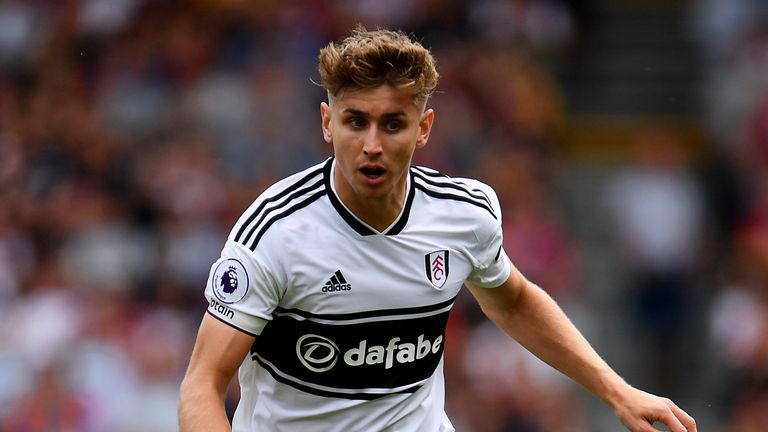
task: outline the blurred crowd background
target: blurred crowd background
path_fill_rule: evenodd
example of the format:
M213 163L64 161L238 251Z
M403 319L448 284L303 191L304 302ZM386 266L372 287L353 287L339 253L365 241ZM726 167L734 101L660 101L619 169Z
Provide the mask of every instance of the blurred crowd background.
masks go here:
M205 305L202 288L235 219L268 184L331 155L321 137L316 62L318 48L347 34L358 23L404 29L434 51L442 79L431 104L438 114L429 146L417 152L417 161L456 176L475 176L497 187L504 209L505 249L519 268L556 298L607 361L633 385L671 397L697 418L700 431L763 432L768 422L768 4L760 0L590 0L259 0L0 0L0 431L176 431L176 395ZM485 321L471 297L463 295L452 312L446 349L447 411L461 432L613 432L621 429L611 410L525 352ZM234 384L227 405L232 411L238 395Z

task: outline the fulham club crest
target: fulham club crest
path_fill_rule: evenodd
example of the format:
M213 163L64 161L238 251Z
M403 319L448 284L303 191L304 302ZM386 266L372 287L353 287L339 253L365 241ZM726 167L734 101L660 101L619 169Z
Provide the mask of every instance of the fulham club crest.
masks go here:
M425 255L425 265L426 275L429 281L437 288L442 288L446 281L449 273L449 250L438 250Z

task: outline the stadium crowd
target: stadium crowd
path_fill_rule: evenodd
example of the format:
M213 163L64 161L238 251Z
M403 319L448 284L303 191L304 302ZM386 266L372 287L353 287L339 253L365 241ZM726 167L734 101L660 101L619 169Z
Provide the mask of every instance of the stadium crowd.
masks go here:
M326 158L332 150L321 140L318 104L326 96L316 84L316 50L359 23L403 29L417 35L436 55L441 82L431 104L440 113L428 146L417 152L417 162L457 176L475 176L495 186L503 203L506 252L523 273L550 292L617 370L638 386L673 397L708 431L751 432L768 425L768 10L760 1L700 0L689 4L690 33L701 49L704 103L697 121L705 148L693 152L668 128L648 128L624 144L626 157L600 167L601 182L589 181L583 161L571 158L562 145L570 114L560 75L579 60L584 24L574 2L555 0L391 0L146 1L142 0L0 1L0 431L175 431L178 388L204 307L203 287L234 220L267 184ZM452 313L446 350L447 410L459 431L563 432L617 430L610 411L506 338L483 318L470 296L460 298ZM571 191L600 204L584 210ZM230 407L238 396L233 384Z

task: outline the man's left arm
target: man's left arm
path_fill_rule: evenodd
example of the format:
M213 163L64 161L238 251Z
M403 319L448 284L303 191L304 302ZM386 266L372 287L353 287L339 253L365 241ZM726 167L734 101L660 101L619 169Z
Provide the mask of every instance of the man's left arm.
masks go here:
M571 378L613 409L620 420L631 432L646 432L657 431L652 425L656 420L666 424L672 432L693 432L697 431L694 419L668 399L653 395L630 386L600 357L552 298L543 290L526 279L514 266L510 276L501 286L494 288L482 288L467 282L468 287L479 303L485 314L500 328L515 339L524 347L542 360Z

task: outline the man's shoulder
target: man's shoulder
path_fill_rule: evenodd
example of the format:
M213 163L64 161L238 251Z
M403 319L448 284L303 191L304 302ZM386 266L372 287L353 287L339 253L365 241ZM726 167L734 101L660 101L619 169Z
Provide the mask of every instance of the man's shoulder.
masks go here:
M477 179L466 177L452 177L440 171L427 167L413 165L411 171L415 188L425 194L435 198L461 202L485 210L496 218L499 213L499 205L496 193L491 186Z
M268 199L272 199L276 196L284 195L309 186L324 186L324 173L330 160L328 159L324 161L278 180L273 183L257 196L252 205L257 204L262 200Z
M253 249L267 229L276 222L315 202L327 193L325 172L331 159L328 160L286 177L274 183L263 191L241 215L232 230L229 237L236 242L244 244Z
M469 177L457 176L453 176L439 170L430 167L418 165L412 165L410 169L415 178L428 179L444 183L450 183L469 188L488 190L493 191L493 187L478 179Z

